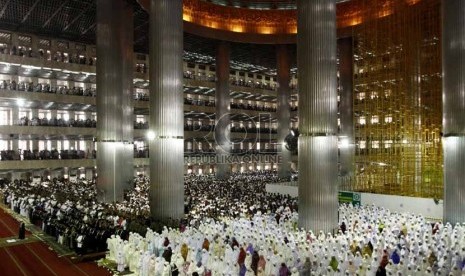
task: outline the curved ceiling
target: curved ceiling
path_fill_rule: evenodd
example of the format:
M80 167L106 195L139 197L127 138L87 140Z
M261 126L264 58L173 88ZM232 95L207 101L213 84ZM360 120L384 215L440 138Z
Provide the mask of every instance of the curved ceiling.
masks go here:
M95 43L96 33L96 0L0 0L0 29L23 33L30 33L42 36L59 38L84 43ZM237 43L232 43L231 59L247 63L252 63L271 68L275 67L276 62L274 49L273 45L264 45ZM134 47L136 52L148 53L149 21L149 15L141 5L145 0L127 0L134 4ZM215 56L215 41L201 33L197 35L190 33L185 28L184 45L185 50ZM349 2L338 4L338 23L348 24L352 22L361 23L364 13L357 13L357 7L362 3L368 3L373 0L350 0ZM206 1L227 1L231 6L238 1L250 4L264 2L297 2L294 0L201 0L200 3L222 8L224 7ZM378 0L373 2L382 9L384 3L389 4L393 0ZM270 10L266 11L257 11L258 13L269 12L295 12L295 10ZM410 6L421 0L402 0ZM212 33L215 29L204 27L206 33ZM293 56L293 63L295 63L295 44L292 48ZM254 11L250 9L234 9L228 8L232 10ZM194 0L182 0L186 3ZM241 33L228 32L236 35ZM386 4L386 8L391 7Z
M210 2L214 4L239 8L243 8L263 10L283 10L296 9L296 0L202 0L200 1ZM336 2L345 2L351 0L336 0Z
M262 44L288 44L295 43L297 30L297 11L295 8L296 0L183 0L183 13L184 27L185 31L199 36L235 42ZM343 28L358 25L361 21L360 16L362 8L360 4L360 0L335 0L338 4L337 14L338 28ZM150 5L150 0L135 0L148 12ZM383 4L392 0L378 0Z
M204 1L209 2L220 5L225 6L229 6L239 8L258 9L262 10L269 9L296 9L296 0L201 0Z

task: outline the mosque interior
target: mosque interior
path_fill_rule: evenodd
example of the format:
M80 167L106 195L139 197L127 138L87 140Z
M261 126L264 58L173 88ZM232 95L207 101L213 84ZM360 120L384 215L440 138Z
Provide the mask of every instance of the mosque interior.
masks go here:
M225 215L218 210L209 212L205 202L193 200L202 207L198 209L189 201L198 196L196 185L211 183L213 192L223 191L218 180L241 190L244 175L263 189L267 183L298 189L298 202L292 198L289 208L269 207L282 216L294 222L275 227L310 229L336 233L341 221L339 214L346 214L357 233L357 216L349 206L338 206L338 193L387 195L431 200L445 210L441 220L454 224L465 221L465 189L462 183L463 118L465 36L464 31L465 5L458 0L81 0L1 0L0 5L0 175L3 184L20 180L39 184L55 179L77 182L86 180L97 185L91 198L132 213L119 204L133 193L144 196L140 213L155 219L180 219L190 210L189 220L200 220L194 215L205 212L217 218ZM122 241L113 236L109 241L109 259L119 264L116 246ZM253 226L228 219L228 226L239 228L254 232ZM391 212L372 208L360 212L385 218ZM402 215L403 227L408 219L426 225L426 220L409 215ZM13 206L14 193L5 189L4 204ZM210 226L196 226L213 233L217 226L212 222ZM165 230L164 234L174 238L172 230ZM60 190L61 184L54 183L53 189ZM263 196L265 200L285 199ZM201 235L193 229L193 238ZM446 226L441 235L452 229ZM149 230L147 235L158 236Z
M353 119L354 172L340 174L340 185L345 190L437 198L443 198L443 187L441 133L441 95L440 1L359 1L338 2L338 39L350 37L352 41L353 81L352 103ZM54 88L75 88L84 92L68 92L96 95L96 1L50 1L46 3L31 1L4 2L0 26L3 30L0 37L5 54L12 46L17 46L17 54L23 58L7 55L3 57L1 78L7 82L16 81L18 86L15 90L28 90L31 82L33 92L46 84ZM89 98L42 96L9 92L8 85L3 85L5 95L2 99L2 134L1 147L3 151L83 150L87 158L93 157L97 111L95 99ZM274 44L232 42L230 72L231 96L232 120L233 132L252 125L272 130L267 142L255 143L256 137L244 140L242 135L236 135L235 151L240 152L248 149L276 151L277 120L276 115L276 57ZM215 39L184 32L184 79L185 155L200 149L208 154L213 152L211 136L202 142L200 133L191 130L209 131L214 121ZM134 4L134 107L136 168L140 173L148 166L144 129L148 128L148 26L148 14L143 2ZM201 20L203 15L195 9L215 8L224 13L238 7L249 13L267 13L260 24L270 26L270 32L290 32L290 42L296 29L295 1L184 1L183 18L186 22ZM62 174L63 169L81 175L96 166L92 160L78 160L78 154L65 157L65 162L40 161L0 164L4 176L19 172L30 175ZM290 44L291 75L289 99L291 111L289 129L298 129L298 89L296 51L295 44ZM79 129L30 128L31 123L19 122L23 117L91 121L95 124ZM214 170L214 164L201 164L187 163L185 170L208 173ZM232 170L277 169L277 164L234 165ZM265 21L276 14L287 20L288 29L272 29L274 23ZM209 14L209 20L223 29L224 18ZM267 111L270 116L259 119L256 111ZM297 171L297 161L294 155L292 168ZM25 161L30 158L20 153L20 158ZM246 21L243 35L247 37Z

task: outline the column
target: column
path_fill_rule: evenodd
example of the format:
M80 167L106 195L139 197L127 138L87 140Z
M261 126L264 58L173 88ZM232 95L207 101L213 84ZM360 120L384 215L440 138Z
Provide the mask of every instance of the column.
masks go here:
M10 81L13 82L13 81L16 82L17 86L16 89L18 89L19 80L19 76L17 75L10 75Z
M31 141L32 141L32 145L31 152L32 152L39 149L39 142L38 138L32 138ZM39 110L37 109L31 109L31 119L34 118L39 118Z
M299 83L299 128L300 136L298 141L299 193L299 225L307 230L331 232L337 227L337 214L338 210L337 191L337 91L336 48L336 0L297 0L298 20L297 54Z
M50 79L50 90L51 90L57 87L58 86L57 83L56 75L53 75L56 73L53 73L52 77L54 77Z
M32 51L32 55L33 57L37 57L39 56L38 52L39 48L39 38L37 36L33 35L31 37L31 46L30 46ZM36 84L36 82L33 83Z
M17 44L19 44L18 37L19 35L16 33L11 33L11 39L10 52L10 54L13 47L17 47L15 48L17 49L19 45ZM17 52L18 54L18 51Z
M94 178L94 169L92 168L86 168L85 171L86 179L90 181Z
M152 217L156 219L164 219L168 218L179 219L184 215L183 143L184 125L183 96L183 65L182 61L183 43L182 0L151 0L150 13L150 39L149 43L150 55L149 60L150 100L149 120L150 130L154 132L155 138L149 141L150 159L150 177L151 181L149 198Z
M70 90L72 90L75 86L75 82L71 80L70 80L66 83L69 83L67 85Z
M92 84L89 82L84 82L84 87L83 88L84 90L92 88Z
M98 119L97 124L97 141L98 145L97 166L98 174L97 187L100 192L99 196L101 200L106 202L121 201L123 197L124 189L130 188L134 170L132 148L133 138L132 105L133 72L132 68L133 56L133 25L132 6L124 0L97 0L97 53L99 60L97 67L97 85L99 89L97 100Z
M88 44L86 46L86 52L82 54L85 54L86 58L86 63L89 64L89 60L91 59L93 55L93 51L92 50L93 46Z
M215 110L215 148L217 159L217 166L216 177L219 179L227 179L230 173L230 165L225 162L230 153L231 142L230 141L230 93L229 89L230 49L230 43L225 41L220 41L217 46L216 53L216 82L215 103L216 101Z
M60 178L63 176L63 170L59 170L55 169L54 171L53 169L50 173L51 180L53 180L55 178L59 179Z
M68 167L63 167L62 175L65 179L69 179L70 172L70 168Z
M444 174L444 222L449 222L454 225L465 221L465 186L463 180L465 177L465 170L462 168L465 161L465 118L463 115L465 108L465 1L461 0L450 0L442 2L442 21L443 19L442 30L443 36L442 40L443 80L443 126Z
M289 102L290 90L289 86L290 78L290 62L288 46L283 44L281 45L277 45L276 49L277 59L277 102L278 142L278 155L279 159L278 168L278 176L281 178L289 178L291 173L290 167L291 153L285 146L285 137L289 134L290 114L290 107Z
M11 115L11 121L12 125L16 125L19 124L19 107L17 106L13 106L11 109L10 113Z
M76 120L75 115L75 111L71 110L72 111L68 111L69 118L70 122L72 120Z
M45 180L49 179L50 181L51 179L51 170L49 169L44 169L42 175Z
M53 149L57 149L57 146L58 140L54 139L52 140L51 141L51 147L52 151ZM56 120L57 116L57 111L58 110L54 109L50 111L51 117L51 118L55 118ZM55 86L56 84L56 79L55 81ZM53 87L55 87L54 85ZM53 82L53 79L52 80Z
M73 63L77 63L74 60L74 56L76 52L76 45L75 43L70 41L69 44L68 53L70 61L72 59L73 59ZM74 86L75 85L71 86L74 87Z
M340 120L339 145L340 174L342 178L349 178L354 176L354 164L355 148L353 103L353 46L352 37L338 39L337 43L339 51L339 72L340 94L339 116Z
M34 87L39 83L39 78L34 76L31 76L30 78L30 82L32 82Z

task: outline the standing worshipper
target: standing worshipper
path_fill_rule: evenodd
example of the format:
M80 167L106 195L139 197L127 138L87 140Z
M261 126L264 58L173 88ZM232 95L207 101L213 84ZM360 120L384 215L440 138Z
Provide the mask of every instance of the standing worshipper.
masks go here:
M18 238L22 240L23 239L25 239L25 226L24 222L22 222L19 228L19 231Z
M291 275L291 273L289 269L288 268L285 263L281 263L281 267L279 269L279 276L287 276Z

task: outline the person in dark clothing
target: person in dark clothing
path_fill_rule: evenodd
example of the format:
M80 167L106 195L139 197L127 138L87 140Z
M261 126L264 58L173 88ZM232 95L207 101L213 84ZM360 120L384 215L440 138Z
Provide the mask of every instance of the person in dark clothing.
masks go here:
M252 256L252 260L251 267L255 274L257 274L258 270L258 264L260 257L257 251L254 251L253 255Z
M341 226L340 227L341 230L344 235L347 229L345 222L342 222Z
M165 260L166 262L170 263L171 261L172 254L172 250L171 247L169 247L163 252L162 256Z
M387 274L385 268L381 266L379 266L376 272L376 276L386 276Z
M19 229L19 233L18 238L21 239L25 239L25 224L22 222Z
M291 273L289 269L288 268L285 263L282 263L280 268L279 271L279 276L287 276L291 275Z

